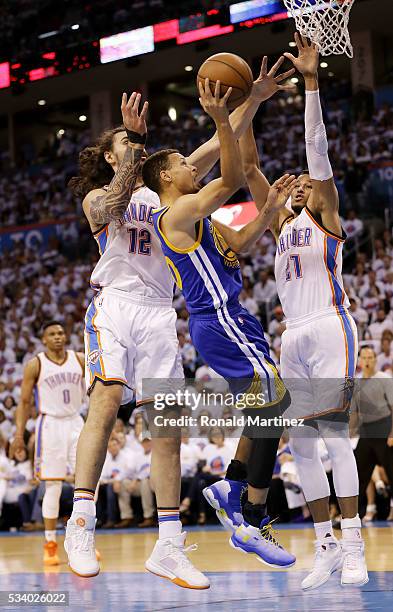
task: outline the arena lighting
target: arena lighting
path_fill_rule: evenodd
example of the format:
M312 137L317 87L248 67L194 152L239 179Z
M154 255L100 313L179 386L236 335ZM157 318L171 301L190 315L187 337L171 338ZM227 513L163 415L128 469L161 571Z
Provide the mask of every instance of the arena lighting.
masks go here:
M177 117L177 112L176 108L172 107L171 106L168 110L168 115L170 119L174 122L176 121Z
M83 114L79 116L79 121L84 122L87 120L87 116Z
M146 27L129 31L100 39L100 59L101 63L107 63L118 60L133 57L154 51L154 30L152 25Z
M190 72L194 69L193 68L191 65L186 65L184 68L184 69L186 72Z
M277 13L281 13L283 8L282 4L280 0L250 0L248 1L230 5L230 20L233 25L247 20L270 15Z
M46 105L46 101L45 99L42 99L38 100L38 105L40 106L44 106Z
M79 24L73 24L71 27L72 30L78 30L80 28Z
M289 44L290 47L296 47L296 43L294 41L290 41Z
M292 77L291 80L292 83L297 84L299 80L297 77Z
M65 134L65 130L63 129L59 129L57 132L57 136L60 137L61 137Z
M328 67L328 63L326 62L321 62L320 65L321 68L326 68Z
M60 32L57 30L53 30L39 35L38 38L39 39L43 39L51 37L56 35Z
M10 66L9 62L2 62L4 63L0 63L0 89L7 88L10 86Z

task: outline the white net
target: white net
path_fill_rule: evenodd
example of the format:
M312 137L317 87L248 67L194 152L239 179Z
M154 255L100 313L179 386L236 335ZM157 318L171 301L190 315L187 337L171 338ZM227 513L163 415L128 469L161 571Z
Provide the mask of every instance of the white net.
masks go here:
M353 58L353 50L348 29L349 16L354 0L283 0L288 11L295 20L297 30L303 35L307 37L318 46L320 53L325 56L333 54L339 55L344 54Z

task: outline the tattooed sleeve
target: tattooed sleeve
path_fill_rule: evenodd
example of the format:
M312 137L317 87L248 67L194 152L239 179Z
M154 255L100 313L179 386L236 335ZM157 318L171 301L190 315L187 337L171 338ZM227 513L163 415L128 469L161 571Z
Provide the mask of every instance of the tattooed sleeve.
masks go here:
M92 201L90 205L90 213L93 221L97 224L103 224L121 218L129 203L133 191L140 167L143 148L135 148L128 146L121 164L114 176L105 195L99 196Z

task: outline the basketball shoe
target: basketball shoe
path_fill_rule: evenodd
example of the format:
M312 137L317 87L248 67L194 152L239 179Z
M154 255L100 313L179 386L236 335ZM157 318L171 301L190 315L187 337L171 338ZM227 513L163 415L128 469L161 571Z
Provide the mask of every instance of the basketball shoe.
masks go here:
M69 566L74 573L82 577L92 577L98 574L100 570L95 548L94 537L96 518L86 513L76 513L68 520L66 530L64 545L65 550L68 556Z
M243 481L236 481L227 479L223 479L210 486L203 489L203 494L208 503L216 510L217 517L226 530L233 532L242 524L243 520L241 501L241 496L247 489L247 483Z
M195 589L206 589L210 587L210 583L208 578L204 574L194 567L188 558L186 553L198 549L196 544L186 547L185 546L186 533L184 532L175 537L157 540L151 555L145 564L145 568L152 573L169 580L175 584L184 588Z
M339 541L333 536L329 536L321 540L315 541L315 554L314 567L310 574L303 580L301 586L303 590L308 590L317 588L327 582L333 572L334 572L342 567L343 559L342 549Z
M232 547L245 553L255 554L259 561L272 567L283 568L291 567L296 562L296 558L282 547L275 538L273 534L275 533L272 528L270 519L267 515L262 521L259 529L245 522L240 525L232 535L229 542Z
M60 563L58 555L58 544L54 541L50 541L45 543L44 548L44 554L43 561L44 565L48 566L52 566L59 565Z
M366 563L363 540L358 541L342 540L343 563L341 579L341 585L344 586L350 585L355 586L360 586L366 584L369 580Z

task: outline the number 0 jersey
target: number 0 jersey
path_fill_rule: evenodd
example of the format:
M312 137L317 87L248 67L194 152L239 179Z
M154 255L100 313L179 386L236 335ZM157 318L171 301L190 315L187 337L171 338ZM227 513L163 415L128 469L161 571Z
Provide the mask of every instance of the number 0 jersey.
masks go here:
M139 297L154 298L168 298L172 300L173 294L173 282L162 252L160 241L154 230L152 214L152 210L161 205L157 194L143 185L133 193L129 205L122 218L105 225L94 233L101 256L91 276L91 285L93 289L99 290L105 287L127 292Z
M330 308L349 307L349 301L344 289L342 277L342 249L345 238L341 238L327 231L319 225L309 210L305 207L299 216L287 222L283 226L278 239L275 262L275 274L279 298L286 318L290 320L295 319Z
M196 227L197 237L194 245L187 249L180 249L171 244L162 232L160 225L163 215L168 211L169 207L163 207L153 212L154 225L160 238L165 258L177 284L183 292L189 313L191 314L213 312L223 307L238 304L238 297L242 287L242 279L239 262L236 255L228 246L221 235L209 219L205 218L197 222Z
M40 414L45 414L57 417L65 417L79 414L80 410L85 394L83 367L74 351L68 349L65 360L62 364L55 363L43 352L38 354L40 369L38 378L35 389L36 404Z

